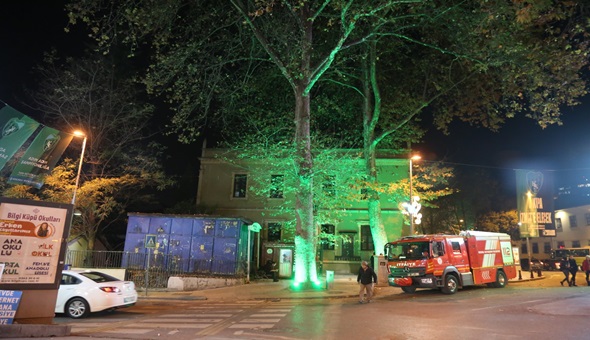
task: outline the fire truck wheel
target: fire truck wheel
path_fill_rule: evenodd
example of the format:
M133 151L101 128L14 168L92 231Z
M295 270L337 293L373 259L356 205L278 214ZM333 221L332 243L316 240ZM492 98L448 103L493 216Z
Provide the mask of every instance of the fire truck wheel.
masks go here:
M408 293L414 293L416 291L416 287L410 286L406 286L408 287L401 287L403 292Z
M502 271L498 271L496 281L494 287L497 288L501 288L505 287L507 283L507 279L506 274Z
M457 292L459 285L458 280L456 276L452 274L448 274L445 278L445 282L443 287L442 288L442 292L445 294L453 294Z

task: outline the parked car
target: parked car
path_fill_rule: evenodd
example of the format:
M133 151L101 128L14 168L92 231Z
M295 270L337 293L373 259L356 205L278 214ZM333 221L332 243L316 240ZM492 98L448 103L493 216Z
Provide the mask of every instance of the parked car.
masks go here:
M529 266L529 260L525 258L520 260L522 270L529 271L531 270L534 271L542 270L546 267L543 266L545 266L543 262L535 258L531 258L531 266Z
M81 318L86 316L90 313L132 306L136 303L138 296L133 282L129 281L124 281L104 273L96 271L81 271L63 270L62 277L56 302L55 313L64 313L72 318Z

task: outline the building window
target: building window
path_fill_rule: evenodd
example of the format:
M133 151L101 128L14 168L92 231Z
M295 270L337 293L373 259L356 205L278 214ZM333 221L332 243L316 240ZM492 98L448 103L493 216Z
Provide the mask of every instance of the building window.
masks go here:
M330 175L326 176L323 183L322 184L322 188L325 195L329 197L334 197L336 193L335 184L335 176L333 175Z
M232 189L233 194L233 198L246 198L247 188L247 178L248 178L247 174L234 174L233 187L233 191Z
M559 231L563 231L561 218L555 218L556 230Z
M549 242L544 242L544 252L545 254L549 254L551 251L551 243Z
M361 225L361 250L374 250L374 245L370 228L370 225Z
M534 254L538 254L539 252L539 250L538 243L534 242L532 244L532 253Z
M272 198L276 199L280 199L284 198L284 175L271 175L271 183L270 193L269 197Z
M528 252L527 244L525 243L524 242L521 246L521 254L527 254Z
M560 249L565 248L565 245L564 241L558 241L557 244L557 248Z
M574 240L576 241L572 241L572 247L575 248L579 248L580 246L580 241L578 240Z
M587 226L590 226L590 213L586 213L585 215L586 223Z
M272 242L277 242L281 241L281 237L282 223L278 222L270 222L268 223L267 224L268 228L267 233L267 241Z
M321 241L322 243L322 249L327 250L334 250L335 246L334 237L327 235L335 235L335 226L330 224L325 224L321 225L321 230L325 237L322 237Z
M570 228L576 228L577 226L577 220L576 215L571 215L570 217L569 215Z

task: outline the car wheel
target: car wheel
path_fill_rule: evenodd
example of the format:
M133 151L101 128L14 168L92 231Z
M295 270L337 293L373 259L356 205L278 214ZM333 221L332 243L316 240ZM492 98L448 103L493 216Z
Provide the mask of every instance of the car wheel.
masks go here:
M444 286L442 288L442 292L445 294L453 294L457 292L459 285L458 280L456 276L452 274L448 274L445 278Z
M70 299L66 305L65 314L72 318L82 318L86 316L90 311L89 306L85 299L79 298Z
M498 271L496 281L494 286L496 287L494 288L502 288L506 286L508 281L506 275L503 271Z
M414 293L416 291L416 287L410 286L403 286L405 287L401 287L403 292L408 293Z

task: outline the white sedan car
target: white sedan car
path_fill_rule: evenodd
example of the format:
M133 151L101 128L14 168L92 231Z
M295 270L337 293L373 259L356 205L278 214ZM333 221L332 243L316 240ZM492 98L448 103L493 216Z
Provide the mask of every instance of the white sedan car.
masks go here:
M96 271L79 271L63 270L62 277L56 302L55 313L64 313L72 318L81 318L88 315L91 312L96 312L131 306L137 302L138 295L135 289L135 284L130 281L122 281L110 275Z

